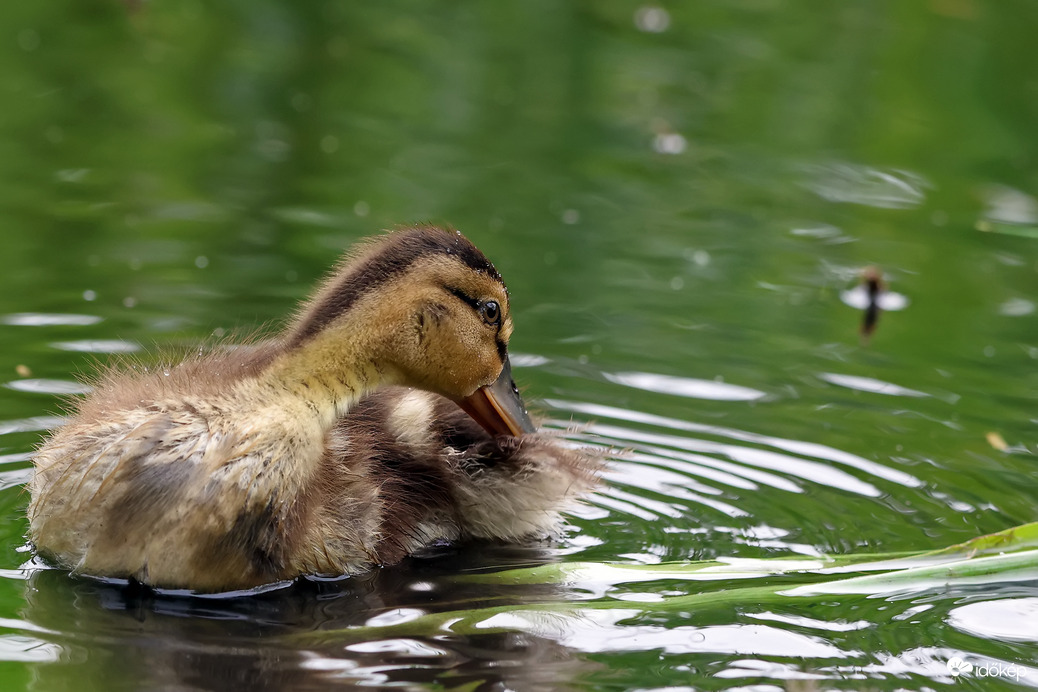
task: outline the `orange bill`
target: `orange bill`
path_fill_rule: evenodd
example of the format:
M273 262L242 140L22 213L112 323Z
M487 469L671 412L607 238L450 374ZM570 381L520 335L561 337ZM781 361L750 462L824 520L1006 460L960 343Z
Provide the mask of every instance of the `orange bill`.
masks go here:
M510 363L506 355L503 369L499 377L493 384L477 389L474 393L458 402L461 407L492 436L505 435L518 437L526 433L534 432L535 428L524 405L520 394L512 378Z

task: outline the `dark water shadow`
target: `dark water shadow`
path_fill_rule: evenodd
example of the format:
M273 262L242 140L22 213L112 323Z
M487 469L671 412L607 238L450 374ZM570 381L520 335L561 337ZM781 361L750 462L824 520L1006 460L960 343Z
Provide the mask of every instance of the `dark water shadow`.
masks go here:
M437 548L399 565L336 581L301 580L269 592L233 597L203 597L160 593L137 586L71 577L57 570L39 570L28 579L22 618L42 645L54 648L53 660L33 664L30 689L267 690L303 690L359 686L422 688L437 684L450 689L563 689L601 667L553 640L519 632L466 635L438 632L428 636L369 640L361 636L337 636L336 631L372 625L391 624L429 613L561 599L566 589L553 585L471 584L452 579L458 575L545 564L554 560L551 548L492 545ZM322 630L329 633L316 644L300 644L295 635Z

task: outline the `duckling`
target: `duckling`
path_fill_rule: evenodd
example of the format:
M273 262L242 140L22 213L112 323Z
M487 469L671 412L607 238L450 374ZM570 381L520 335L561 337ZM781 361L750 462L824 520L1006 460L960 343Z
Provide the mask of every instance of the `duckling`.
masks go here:
M91 394L76 405L69 421L44 441L34 456L35 473L29 485L29 539L41 558L79 574L132 579L154 587L211 592L244 589L306 575L345 575L393 562L435 540L474 537L514 539L547 531L557 520L558 509L593 482L594 462L535 433L511 374L507 347L513 328L508 290L494 265L460 232L420 225L379 236L347 255L276 339L253 347L210 351L166 368L108 371Z

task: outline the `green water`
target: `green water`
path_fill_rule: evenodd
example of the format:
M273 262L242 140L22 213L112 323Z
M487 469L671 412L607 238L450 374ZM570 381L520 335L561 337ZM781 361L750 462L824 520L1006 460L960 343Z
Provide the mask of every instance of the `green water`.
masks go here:
M1038 7L1022 0L802 3L744 0L642 6L619 2L324 3L47 1L0 6L0 376L0 634L0 690L309 689L360 684L439 689L832 688L873 689L1038 687L1038 580L882 597L838 596L789 603L729 601L676 613L638 603L696 592L696 582L660 581L632 586L472 586L456 575L563 560L627 563L926 550L1035 520L1038 375L1038 68L1034 48ZM29 455L77 379L116 352L148 349L278 323L347 245L379 229L426 220L458 226L494 260L513 292L515 375L553 428L583 423L572 438L626 450L611 460L604 487L574 516L559 541L518 546L448 546L364 577L223 601L156 596L71 578L32 564L24 540ZM506 603L575 603L592 597L631 600L629 611L487 631L301 643L298 633L399 622L423 613ZM861 313L841 298L874 263L908 306L884 313L867 345L858 336ZM1022 677L950 676L945 663L952 657L1023 669Z

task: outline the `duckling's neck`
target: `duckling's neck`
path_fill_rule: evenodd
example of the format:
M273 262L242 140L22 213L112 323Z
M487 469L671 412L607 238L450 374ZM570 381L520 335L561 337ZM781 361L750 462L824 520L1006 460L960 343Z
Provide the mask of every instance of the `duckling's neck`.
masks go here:
M318 335L302 344L289 347L274 360L261 377L261 382L274 390L280 396L287 395L305 404L318 418L323 429L328 429L352 407L360 398L380 385L395 383L396 377L379 364L369 344L357 343L342 344L342 340Z

